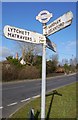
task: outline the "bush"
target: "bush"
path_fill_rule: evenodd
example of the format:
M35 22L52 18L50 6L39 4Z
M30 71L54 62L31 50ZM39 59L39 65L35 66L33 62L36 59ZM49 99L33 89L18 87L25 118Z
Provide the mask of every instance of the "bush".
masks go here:
M2 65L2 81L6 82L9 81L19 80L22 79L22 80L25 79L33 79L40 78L40 69L34 66L26 66L18 67L18 66L13 64L13 63L8 62L10 61L4 61Z
M7 66L4 64L2 66L2 81L9 81L14 80L18 78L18 71L17 67L11 64Z
M47 60L46 70L47 74L52 73L54 73L56 70L57 69L57 65L55 61L53 61L49 60L48 62Z
M18 79L35 79L40 77L40 74L39 69L35 68L37 67L31 66L27 66L23 68L22 68L20 72L19 71Z

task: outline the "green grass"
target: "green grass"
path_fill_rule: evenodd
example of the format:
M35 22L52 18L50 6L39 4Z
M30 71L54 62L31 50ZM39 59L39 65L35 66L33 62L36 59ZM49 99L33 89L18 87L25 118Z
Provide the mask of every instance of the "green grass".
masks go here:
M49 118L76 118L76 83L72 84L61 88L56 90L58 91L56 92L58 92L63 95L61 96L55 95L53 100L49 116ZM32 100L24 106L11 117L14 118L29 118L29 113L31 112L29 112L31 108L34 108L35 110L35 114L36 114L38 110L40 113L40 107L41 101L40 103L41 99L40 98L36 98L38 99ZM51 96L47 96L46 99L46 118L49 110L50 103L52 98L52 94ZM39 117L40 119L40 115L39 113Z

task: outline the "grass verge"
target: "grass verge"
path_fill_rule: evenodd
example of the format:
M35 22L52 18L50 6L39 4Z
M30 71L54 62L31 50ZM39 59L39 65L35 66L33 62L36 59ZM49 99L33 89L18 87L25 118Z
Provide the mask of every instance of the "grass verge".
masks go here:
M58 91L57 92L61 94L62 94L62 96L54 95L54 97L53 99L53 95L48 95L46 98L46 118L76 118L76 83L72 84L61 88L56 90ZM38 114L38 118L40 118L40 110L41 98L37 98L33 100L32 98L29 103L24 106L14 114L13 115L11 118L29 118L30 116L30 109L33 108L35 109L35 114L36 118Z

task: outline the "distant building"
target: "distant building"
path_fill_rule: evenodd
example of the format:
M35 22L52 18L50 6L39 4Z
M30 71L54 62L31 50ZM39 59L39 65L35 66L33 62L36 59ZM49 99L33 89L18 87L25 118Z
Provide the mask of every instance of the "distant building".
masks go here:
M18 58L18 53L16 53L16 58L18 61L19 56Z
M25 65L26 63L23 58L20 62L22 65Z

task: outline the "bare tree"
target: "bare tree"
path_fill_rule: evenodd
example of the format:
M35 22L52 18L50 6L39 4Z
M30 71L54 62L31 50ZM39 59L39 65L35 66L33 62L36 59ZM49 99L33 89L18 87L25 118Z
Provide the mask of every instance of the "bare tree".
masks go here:
M54 61L57 66L58 62L58 54L54 54L56 55L52 55L52 61Z
M72 58L74 59L70 59L70 65L72 66L76 66L77 64L77 58Z
M21 42L17 42L18 49L20 50L21 55L22 59L23 59L27 62L32 63L33 62L33 58L37 56L37 55L41 55L42 53L42 45L30 44L31 43Z
M62 66L66 64L68 65L69 62L68 59L64 58L63 60L62 58Z

